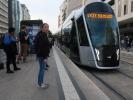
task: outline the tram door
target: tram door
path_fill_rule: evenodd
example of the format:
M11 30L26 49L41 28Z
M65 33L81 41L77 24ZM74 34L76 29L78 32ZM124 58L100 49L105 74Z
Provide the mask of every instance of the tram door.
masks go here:
M72 56L70 56L72 60L78 63L80 62L79 51L78 43L76 31L75 23L73 21L72 29L70 33L70 55Z
M89 41L87 37L87 33L86 32L84 23L82 15L77 21L77 25L79 40L79 46L80 44L79 48L80 56L81 63L88 66L89 65L93 66L94 65L94 61L93 56L90 45L89 46Z

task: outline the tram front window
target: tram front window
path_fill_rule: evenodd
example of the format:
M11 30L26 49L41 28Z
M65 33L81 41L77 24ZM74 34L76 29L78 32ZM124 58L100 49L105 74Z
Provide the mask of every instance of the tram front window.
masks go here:
M86 20L88 28L92 43L93 46L97 48L99 47L106 46L114 46L118 45L119 41L118 43L118 26L114 16L111 14L97 14L93 13L95 14L87 14L86 16Z

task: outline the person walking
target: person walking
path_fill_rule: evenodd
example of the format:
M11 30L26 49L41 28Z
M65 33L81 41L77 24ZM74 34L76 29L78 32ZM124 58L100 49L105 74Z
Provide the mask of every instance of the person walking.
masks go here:
M4 63L6 63L6 55L3 49L3 35L0 35L0 70L3 69L4 69Z
M29 43L29 36L26 32L26 26L23 25L21 28L21 31L19 33L20 47L21 47L20 51L21 49L20 53L21 51L20 58L20 60L22 56L23 58L23 62L27 61L26 60L27 55L28 51Z
M48 39L47 35L49 31L49 25L46 23L45 22L42 26L41 31L37 33L37 34L34 41L35 49L39 63L40 69L39 67L38 81L38 85L43 88L49 87L48 86L47 82L46 84L45 76L45 72L47 61L47 59L49 55L50 44Z
M14 69L14 71L20 70L21 69L17 67L16 64L16 58L17 52L16 39L14 35L15 29L16 28L11 27L8 29L8 33L5 33L3 39L4 50L6 54L7 58L6 66L7 70L7 73L12 73L14 72L10 69L10 65L12 62Z

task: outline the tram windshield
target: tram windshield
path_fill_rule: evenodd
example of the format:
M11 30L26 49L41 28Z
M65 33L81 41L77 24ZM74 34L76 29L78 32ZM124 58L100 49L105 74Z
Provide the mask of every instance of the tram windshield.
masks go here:
M115 15L110 5L103 3L95 2L97 3L93 3L86 6L84 11L88 29L92 43L92 45L96 47L107 46L114 46L119 45L119 30Z
M115 16L111 13L100 12L103 10L101 10L97 12L92 11L94 12L92 12L86 13L85 16L87 24L88 29L92 43L92 44L94 47L109 46L115 46L119 44L119 38L118 31L119 33L117 22Z

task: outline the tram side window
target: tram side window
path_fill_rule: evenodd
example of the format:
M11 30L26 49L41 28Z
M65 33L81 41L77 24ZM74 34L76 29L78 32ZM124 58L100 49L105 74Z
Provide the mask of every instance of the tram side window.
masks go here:
M79 57L78 44L77 36L76 31L75 22L72 27L72 29L70 33L71 34L70 43L70 48L72 53L76 55L75 56Z
M89 44L86 31L85 28L83 20L83 17L81 17L77 20L77 24L79 37L80 46L89 46Z
M71 24L69 25L63 29L63 34L64 32L63 37L63 42L65 46L69 48L70 42L70 33L72 24L71 26Z

